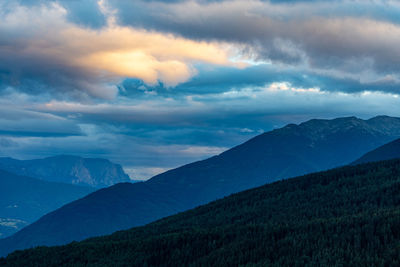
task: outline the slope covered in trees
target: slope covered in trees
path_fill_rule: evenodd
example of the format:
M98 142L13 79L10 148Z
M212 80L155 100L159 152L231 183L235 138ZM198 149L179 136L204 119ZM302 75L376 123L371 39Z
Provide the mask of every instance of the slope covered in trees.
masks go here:
M29 250L14 252L5 259L0 260L0 265L5 266L168 266L306 266L400 266L400 159L339 168L282 181L239 193L183 213L160 220L149 225L115 233L109 236L94 238L57 247L41 247Z

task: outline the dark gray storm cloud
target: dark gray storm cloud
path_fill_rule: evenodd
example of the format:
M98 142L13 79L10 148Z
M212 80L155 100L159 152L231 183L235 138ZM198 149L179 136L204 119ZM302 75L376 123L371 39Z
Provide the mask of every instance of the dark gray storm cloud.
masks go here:
M64 61L49 56L37 55L33 53L27 53L23 44L14 44L0 46L0 88L4 89L10 87L16 88L21 91L34 95L46 94L50 94L58 98L76 98L80 99L87 98L90 93L86 88L90 85L98 85L99 83L95 75L84 69L66 65ZM95 92L92 92L91 96L96 96Z
M334 69L346 72L360 73L367 70L372 70L381 74L399 74L400 57L396 56L400 54L399 41L400 32L399 23L400 5L394 1L289 1L212 1L185 2L145 1L109 1L110 5L118 12L117 16L120 23L127 25L160 31L169 32L191 38L205 40L215 40L233 42L244 45L243 52L257 60L264 60L291 65L295 64L299 65L306 64L311 68L324 69Z

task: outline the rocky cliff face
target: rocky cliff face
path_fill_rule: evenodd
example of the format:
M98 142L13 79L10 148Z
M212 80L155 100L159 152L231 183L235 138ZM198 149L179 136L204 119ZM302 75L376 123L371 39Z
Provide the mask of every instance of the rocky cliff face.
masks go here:
M119 164L115 164L105 159L100 159L84 158L72 156L56 156L43 159L29 160L17 160L9 158L0 158L0 168L16 174L29 176L49 181L66 183L78 185L92 186L98 188L110 186L117 183L130 181L129 177L123 170Z

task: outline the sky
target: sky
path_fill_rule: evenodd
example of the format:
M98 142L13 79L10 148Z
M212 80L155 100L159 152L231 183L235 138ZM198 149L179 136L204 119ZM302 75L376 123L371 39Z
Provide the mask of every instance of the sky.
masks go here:
M0 5L0 156L22 159L31 159L63 154L107 158L122 165L132 179L147 179L156 174L175 167L218 154L259 134L292 123L299 123L312 118L329 118L355 116L365 119L379 115L400 116L400 2L387 0L282 1L235 0L231 1L207 0L84 0L1 0Z

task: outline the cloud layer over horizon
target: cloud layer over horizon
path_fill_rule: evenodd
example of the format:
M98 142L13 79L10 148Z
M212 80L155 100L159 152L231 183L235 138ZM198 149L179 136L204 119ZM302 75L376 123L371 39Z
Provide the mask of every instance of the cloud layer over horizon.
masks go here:
M318 1L271 1L243 0L223 1L99 0L81 1L7 0L0 3L0 156L11 156L19 158L33 158L61 154L71 154L95 157L106 157L123 164L134 178L147 178L158 172L219 153L258 134L291 122L297 123L312 118L330 118L355 115L364 118L380 115L400 116L400 4L396 1L362 1L358 0Z

